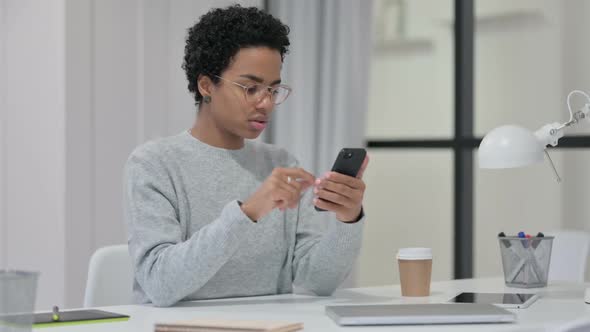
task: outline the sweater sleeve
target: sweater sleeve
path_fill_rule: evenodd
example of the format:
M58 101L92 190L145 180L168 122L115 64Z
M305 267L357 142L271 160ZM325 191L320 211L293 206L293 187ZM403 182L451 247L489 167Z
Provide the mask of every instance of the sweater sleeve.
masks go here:
M308 189L301 197L297 215L295 245L293 261L293 282L296 286L301 287L318 295L331 295L344 280L350 272L361 248L365 217L363 211L361 217L356 223L345 223L337 220L333 212L318 212L314 209L313 200L313 189ZM298 167L298 162L290 155L292 167Z
M243 236L255 231L256 226L242 211L237 201L230 201L223 209L217 218L184 241L182 227L176 212L177 198L171 181L163 167L156 167L142 158L132 155L125 166L125 213L129 236L128 241L136 280L151 301L157 306L170 306L201 288L235 253Z

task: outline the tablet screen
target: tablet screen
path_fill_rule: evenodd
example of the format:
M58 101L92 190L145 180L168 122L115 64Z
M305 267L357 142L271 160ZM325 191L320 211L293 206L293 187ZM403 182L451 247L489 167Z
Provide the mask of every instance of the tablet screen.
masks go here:
M448 302L463 303L480 303L497 304L516 305L523 304L527 301L535 296L535 294L526 294L504 293L476 293L464 292L453 298Z

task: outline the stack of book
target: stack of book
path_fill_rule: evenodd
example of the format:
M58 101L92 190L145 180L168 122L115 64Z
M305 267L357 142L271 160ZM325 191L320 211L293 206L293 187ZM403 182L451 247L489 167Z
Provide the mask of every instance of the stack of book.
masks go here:
M170 323L159 323L155 325L155 332L289 332L298 331L303 329L303 323L295 323L276 321L262 321L240 320L222 320L200 319L196 319L194 320L182 321Z

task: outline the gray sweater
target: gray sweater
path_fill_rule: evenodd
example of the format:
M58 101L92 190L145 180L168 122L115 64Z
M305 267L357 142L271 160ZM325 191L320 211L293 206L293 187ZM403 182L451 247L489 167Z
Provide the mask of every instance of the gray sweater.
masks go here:
M271 145L249 141L240 150L228 150L214 147L201 142L185 131L178 135L149 142L137 148L128 159L125 169L125 214L128 231L128 243L134 271L134 296L137 303L151 302L158 306L170 306L181 300L187 300L291 293L294 284L318 295L330 295L347 276L360 249L364 219L351 224L341 223L328 211L330 218L318 218L311 201L313 193L309 188L302 197L298 208L282 212L276 209L255 223L242 212L238 202L246 200L276 167L297 167L297 161L285 151Z

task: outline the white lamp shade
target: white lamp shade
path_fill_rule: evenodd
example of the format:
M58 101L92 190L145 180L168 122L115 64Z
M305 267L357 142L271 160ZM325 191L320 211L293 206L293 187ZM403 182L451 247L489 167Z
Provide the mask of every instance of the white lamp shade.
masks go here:
M510 125L506 125L494 129L487 134L483 139L479 147L478 155L480 168L512 168L521 167L544 161L544 147L541 141L529 130L520 126Z

